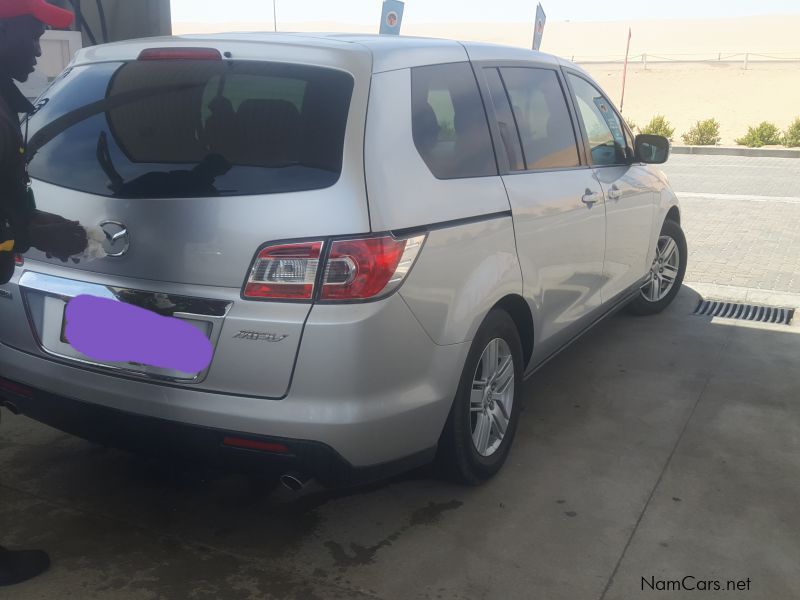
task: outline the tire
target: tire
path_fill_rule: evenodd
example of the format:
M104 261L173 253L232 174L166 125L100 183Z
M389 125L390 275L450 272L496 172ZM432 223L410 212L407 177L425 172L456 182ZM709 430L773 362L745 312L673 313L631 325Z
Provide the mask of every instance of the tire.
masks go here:
M649 273L650 278L640 291L639 295L627 307L629 312L638 315L652 315L662 312L673 300L679 291L683 281L687 265L688 252L685 236L680 226L672 220L666 220L661 230L657 244L657 249L653 264ZM670 287L666 286L667 282L657 277L665 277L674 267L675 275ZM672 244L677 252L677 260L673 260L670 249ZM661 286L658 290L654 289L657 284ZM659 264L660 259L664 262Z
M487 316L478 330L467 357L454 401L438 446L437 465L442 475L451 480L468 485L479 485L496 474L504 464L512 445L519 417L523 367L520 336L513 320L504 310L494 309ZM478 388L472 389L476 379L490 380L489 389L496 390L492 395L481 394ZM488 368L492 360L490 346L495 348L495 364L505 368ZM508 370L513 364L513 373L507 382ZM476 429L479 419L481 423L481 436ZM498 435L504 422L505 435ZM471 399L476 399L475 411L471 405ZM484 452L479 451L478 444L482 444ZM473 440L473 436L479 437L480 441Z

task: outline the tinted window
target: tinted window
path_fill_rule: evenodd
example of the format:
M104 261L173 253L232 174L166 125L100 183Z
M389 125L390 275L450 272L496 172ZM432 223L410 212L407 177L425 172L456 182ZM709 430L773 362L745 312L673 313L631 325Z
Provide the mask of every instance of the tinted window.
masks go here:
M591 153L592 164L601 166L605 165L626 164L626 141L620 121L611 105L599 90L583 78L569 74L570 82L576 98L577 107L587 135Z
M412 126L414 142L420 154L436 178L445 179L498 175L487 120L474 75L468 62L412 68Z
M496 68L488 68L484 70L489 89L495 116L497 120L501 138L509 161L509 168L513 171L525 170L525 164L522 155L518 131L504 85Z
M580 164L576 140L565 97L555 71L542 68L501 68L501 73L511 102L522 142L525 163L528 169L549 169L574 167Z
M101 195L129 198L187 197L276 193L324 188L334 184L340 176L346 123L353 86L352 77L342 72L313 67L269 63L222 61L148 61L123 63L108 63L74 68L52 85L30 123L31 150L36 152L30 166L32 177L66 187Z

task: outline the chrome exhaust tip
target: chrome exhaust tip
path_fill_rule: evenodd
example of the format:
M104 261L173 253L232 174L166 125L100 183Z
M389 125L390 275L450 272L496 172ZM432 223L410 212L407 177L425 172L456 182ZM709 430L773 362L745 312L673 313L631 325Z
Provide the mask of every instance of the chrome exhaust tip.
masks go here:
M291 491L298 492L305 488L310 481L312 479L304 474L296 472L290 472L280 476L280 481L283 486Z

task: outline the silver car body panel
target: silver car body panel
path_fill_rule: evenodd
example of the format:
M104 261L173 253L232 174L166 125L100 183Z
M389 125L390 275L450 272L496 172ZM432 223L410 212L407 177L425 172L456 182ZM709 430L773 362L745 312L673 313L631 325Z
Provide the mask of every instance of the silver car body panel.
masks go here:
M438 344L455 344L471 340L485 316L498 301L507 296L523 294L522 276L515 246L514 225L510 216L507 214L460 225L443 227L430 232L423 253L401 289L400 293L431 338Z
M536 335L534 345L534 362L547 356L573 336L591 313L602 304L601 292L607 281L603 270L605 241L605 208L602 199L590 206L581 201L586 192L601 193L601 188L591 169L579 169L504 175L504 179L513 211L519 258L524 280L524 295L531 307Z

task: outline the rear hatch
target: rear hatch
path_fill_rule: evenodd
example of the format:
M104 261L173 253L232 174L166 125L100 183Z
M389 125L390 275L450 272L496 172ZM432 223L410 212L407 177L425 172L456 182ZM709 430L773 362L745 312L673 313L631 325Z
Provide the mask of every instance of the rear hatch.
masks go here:
M276 397L286 393L310 303L244 301L239 295L258 250L267 243L369 232L369 220L364 187L362 145L370 67L368 55L308 47L299 52L295 44L192 43L189 48L172 44L152 51L135 44L102 50L103 62L81 64L80 58L43 95L29 124L30 170L38 209L58 214L104 233L103 257L64 264L32 249L25 257L18 302L0 302L0 320L18 318L23 308L30 327L2 327L1 342L88 368L107 368L123 375L144 376L231 393ZM208 334L217 349L210 369L202 373L179 374L133 364L104 364L71 354L61 341L59 312L74 290L88 290L153 309L160 301L165 314L186 319ZM180 310L184 306L195 306L195 312Z

